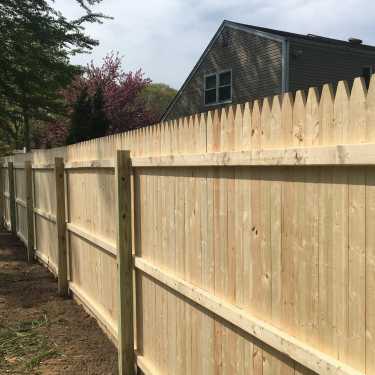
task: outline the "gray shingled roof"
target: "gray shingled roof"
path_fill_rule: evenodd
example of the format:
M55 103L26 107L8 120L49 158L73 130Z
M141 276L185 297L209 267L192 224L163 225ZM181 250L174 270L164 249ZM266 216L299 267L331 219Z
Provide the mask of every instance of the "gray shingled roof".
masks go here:
M340 46L346 46L357 49L368 49L375 50L375 47L373 46L361 44L353 44L348 41L331 38L310 34L306 34L308 35L294 33L283 31L267 28L251 25L225 20L224 23L228 25L238 26L243 28L247 28L253 30L255 30L270 34L279 36L290 39L301 39L306 41L315 42L333 45Z

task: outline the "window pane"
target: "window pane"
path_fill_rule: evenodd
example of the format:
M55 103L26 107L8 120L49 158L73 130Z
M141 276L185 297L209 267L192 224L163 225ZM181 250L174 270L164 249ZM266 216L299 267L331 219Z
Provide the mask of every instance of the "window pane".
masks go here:
M224 87L220 87L219 90L219 101L221 102L231 100L231 86L226 86Z
M216 103L216 89L211 89L213 90L209 90L205 91L205 104L212 104Z
M229 71L230 72L225 72L220 74L219 79L219 85L221 86L226 85L230 85L231 83L231 72Z
M216 88L216 75L210 75L205 78L205 88L207 89L211 89Z

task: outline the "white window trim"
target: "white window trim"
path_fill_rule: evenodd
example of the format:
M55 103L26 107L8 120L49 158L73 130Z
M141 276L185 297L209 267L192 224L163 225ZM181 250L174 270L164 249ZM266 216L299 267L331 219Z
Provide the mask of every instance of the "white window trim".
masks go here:
M211 106L227 104L232 103L233 97L233 74L232 69L228 69L213 73L205 74L204 77L204 93L203 98L204 106L208 107ZM212 76L216 76L216 88L215 86L216 94L216 99L214 103L206 103L206 91L215 89L214 88L210 89L206 89L206 78L210 77ZM223 101L219 101L219 88L223 87L227 87L228 86L232 87L231 88L231 95L230 99ZM231 80L230 85L220 85L219 82L220 75L224 73L228 73L229 71L231 74Z

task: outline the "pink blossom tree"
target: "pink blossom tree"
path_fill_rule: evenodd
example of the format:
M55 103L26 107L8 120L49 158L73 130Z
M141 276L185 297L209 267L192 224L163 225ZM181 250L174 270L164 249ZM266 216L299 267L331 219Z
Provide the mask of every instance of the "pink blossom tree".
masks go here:
M146 110L145 102L140 95L144 88L150 84L151 80L144 77L144 74L140 68L135 73L122 71L122 60L118 54L110 53L105 57L101 66L95 66L92 61L86 68L84 73L76 77L72 83L64 92L64 97L71 108L85 88L90 96L94 96L99 88L102 90L104 103L104 111L110 123L108 133L111 134L121 132L126 130L148 125L153 117L152 113Z
M33 138L33 147L54 147L66 144L72 125L72 118L75 106L79 98L83 92L87 92L89 98L93 100L97 92L100 90L103 100L103 107L102 109L109 124L106 134L112 134L148 125L155 121L156 117L152 110L148 107L142 94L145 88L150 85L151 80L144 77L144 72L140 69L135 72L125 72L122 68L122 60L117 53L112 52L105 57L101 66L97 66L92 62L83 69L82 74L76 76L67 88L61 91L61 95L66 104L66 117L60 116L53 121L35 124ZM88 129L87 132L92 138L95 137L95 132ZM91 124L85 124L87 129Z

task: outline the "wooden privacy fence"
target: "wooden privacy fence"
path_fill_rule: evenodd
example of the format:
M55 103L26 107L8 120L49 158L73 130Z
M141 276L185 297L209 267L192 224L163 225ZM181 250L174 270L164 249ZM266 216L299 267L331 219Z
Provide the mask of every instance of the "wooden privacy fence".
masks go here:
M140 129L59 149L35 151L28 155L3 159L1 178L2 193L0 202L5 223L28 245L29 251L59 276L59 291L63 296L69 292L89 311L118 346L120 374L133 374L135 362L146 375L183 374L375 374L375 80L373 76L368 93L362 79L355 79L351 94L345 82L340 82L335 93L330 85L324 85L320 98L316 89L276 97Z

